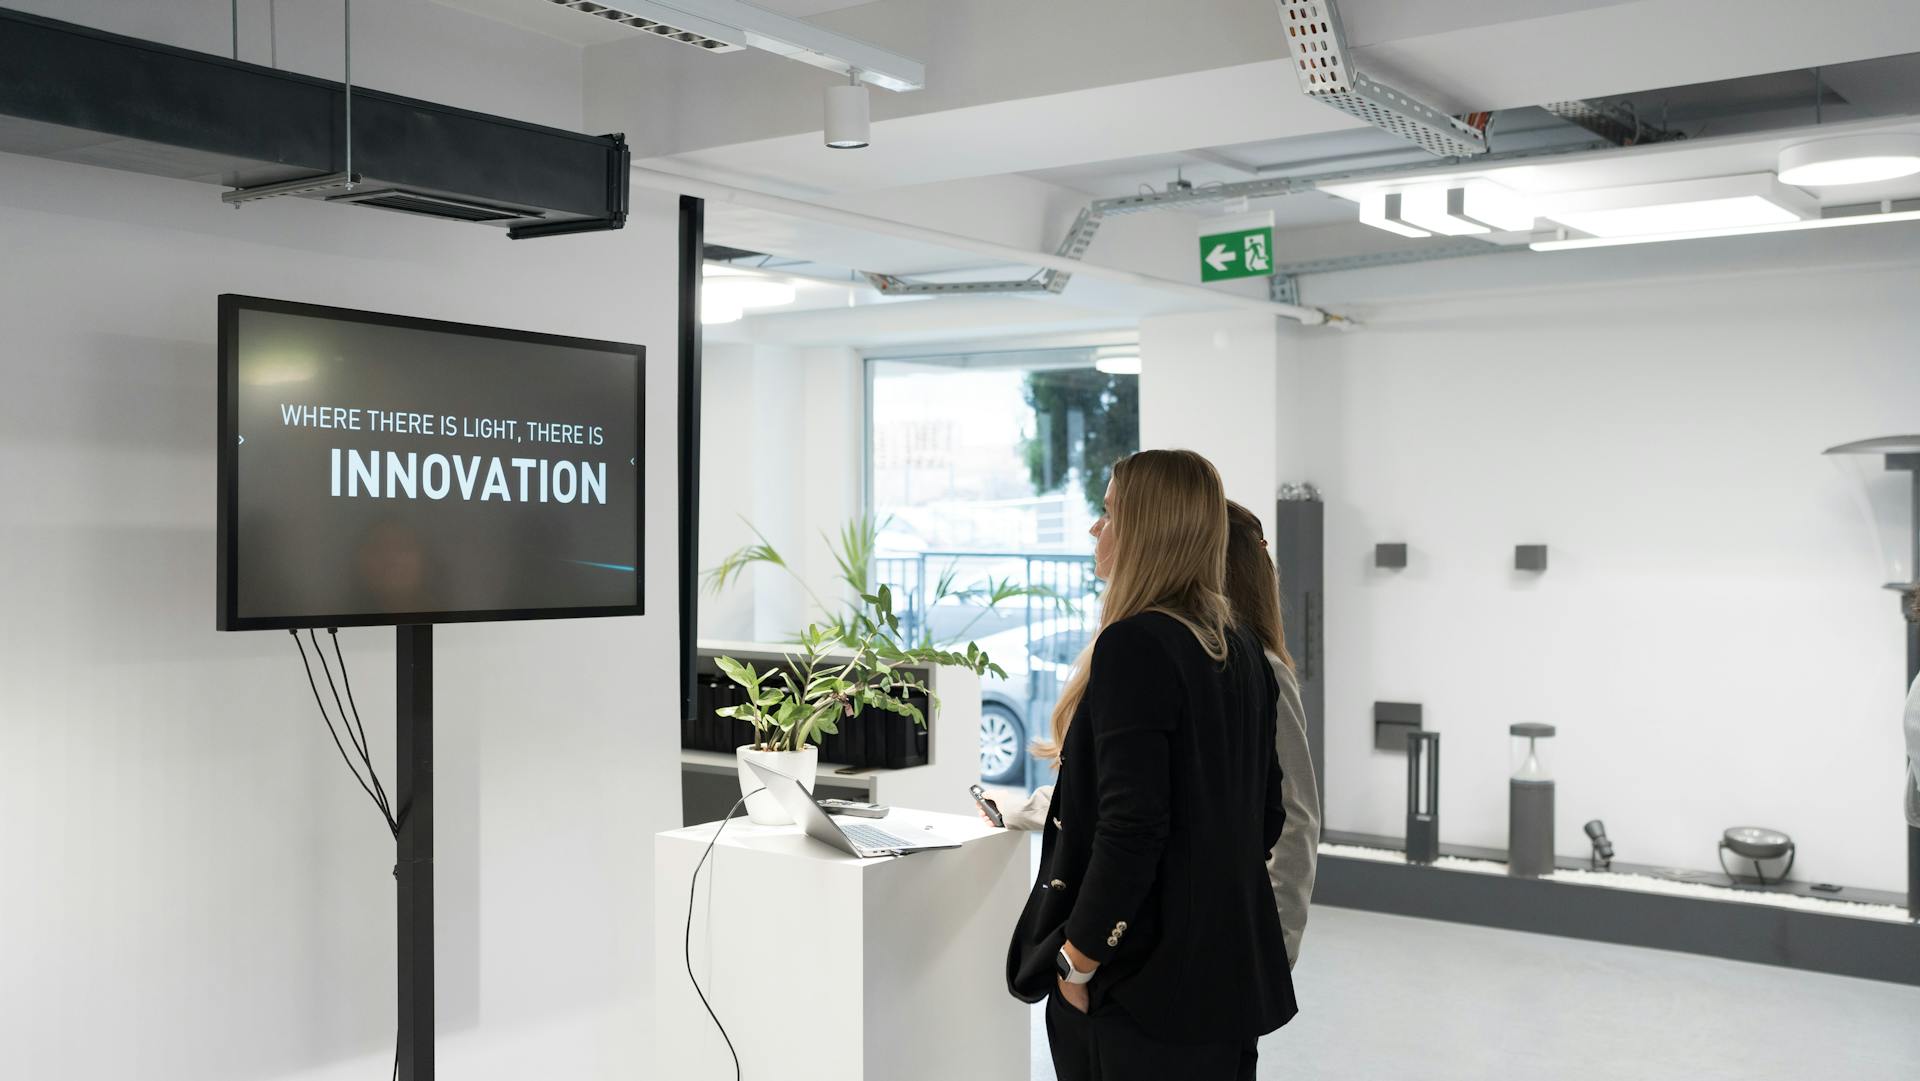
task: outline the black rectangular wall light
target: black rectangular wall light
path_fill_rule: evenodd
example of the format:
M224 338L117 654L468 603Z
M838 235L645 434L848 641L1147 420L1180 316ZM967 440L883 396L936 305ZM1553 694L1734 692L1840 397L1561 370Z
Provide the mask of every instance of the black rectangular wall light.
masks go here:
M1374 725L1375 749L1397 753L1406 752L1408 745L1407 738L1409 734L1422 731L1422 706L1416 703L1374 702Z
M1518 571L1543 572L1547 569L1548 548L1543 544L1526 544L1515 546L1514 567Z
M1377 568L1392 569L1401 569L1407 567L1408 553L1408 545L1402 542L1376 544L1375 548L1374 563Z

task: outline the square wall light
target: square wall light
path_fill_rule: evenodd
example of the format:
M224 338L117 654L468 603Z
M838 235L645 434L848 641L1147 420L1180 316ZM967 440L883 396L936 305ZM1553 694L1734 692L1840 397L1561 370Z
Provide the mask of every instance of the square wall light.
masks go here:
M1785 224L1818 217L1819 204L1804 193L1780 183L1770 172L1591 190L1542 198L1541 216L1596 237L1620 237Z

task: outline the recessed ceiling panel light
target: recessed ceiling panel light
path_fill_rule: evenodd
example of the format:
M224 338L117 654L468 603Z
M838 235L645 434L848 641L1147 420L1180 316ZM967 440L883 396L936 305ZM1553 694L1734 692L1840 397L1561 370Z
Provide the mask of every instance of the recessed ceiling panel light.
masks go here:
M1878 182L1920 173L1920 135L1901 133L1880 133L1830 138L1795 144L1780 151L1777 176L1782 183L1799 187L1826 187Z
M1541 216L1596 237L1624 237L1776 225L1817 217L1819 205L1805 194L1778 182L1772 174L1760 173L1601 189L1564 194L1544 200Z
M1402 212L1403 192L1379 192L1369 192L1360 202L1359 221L1364 224L1403 236L1417 238L1431 236L1431 231L1413 226L1405 221Z
M1636 236L1610 237L1595 236L1534 241L1528 246L1535 251L1561 251L1657 242L1715 238L1766 233L1789 232L1879 224L1920 221L1920 210L1891 209L1878 212L1840 215L1773 224Z

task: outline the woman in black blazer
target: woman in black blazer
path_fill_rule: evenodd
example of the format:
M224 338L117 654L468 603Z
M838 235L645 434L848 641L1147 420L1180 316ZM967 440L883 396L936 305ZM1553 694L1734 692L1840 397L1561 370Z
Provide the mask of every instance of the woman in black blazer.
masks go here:
M1054 709L1052 740L1036 749L1058 768L1038 879L1012 939L1007 968L1010 991L1027 1002L1048 998L1047 1031L1059 1081L1205 1081L1253 1078L1257 1038L1290 1020L1296 1011L1284 943L1265 864L1285 821L1274 732L1277 685L1259 646L1231 624L1224 584L1228 512L1218 474L1207 460L1189 451L1143 451L1115 464L1105 515L1095 526L1097 574L1107 581L1100 628Z

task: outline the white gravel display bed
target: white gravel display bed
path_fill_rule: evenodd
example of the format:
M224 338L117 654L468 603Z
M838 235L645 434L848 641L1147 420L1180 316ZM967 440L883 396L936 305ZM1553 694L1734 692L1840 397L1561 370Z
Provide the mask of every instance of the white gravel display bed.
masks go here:
M1560 870L1543 877L1556 882L1585 886L1596 886L1717 901L1762 905L1833 915L1896 922L1908 922L1907 912L1899 906L1810 897L1671 880L1641 874L1586 870ZM1323 842L1318 849L1322 855L1387 863L1406 863L1404 853L1394 850ZM1442 856L1430 865L1445 870L1505 876L1508 866L1498 861Z

